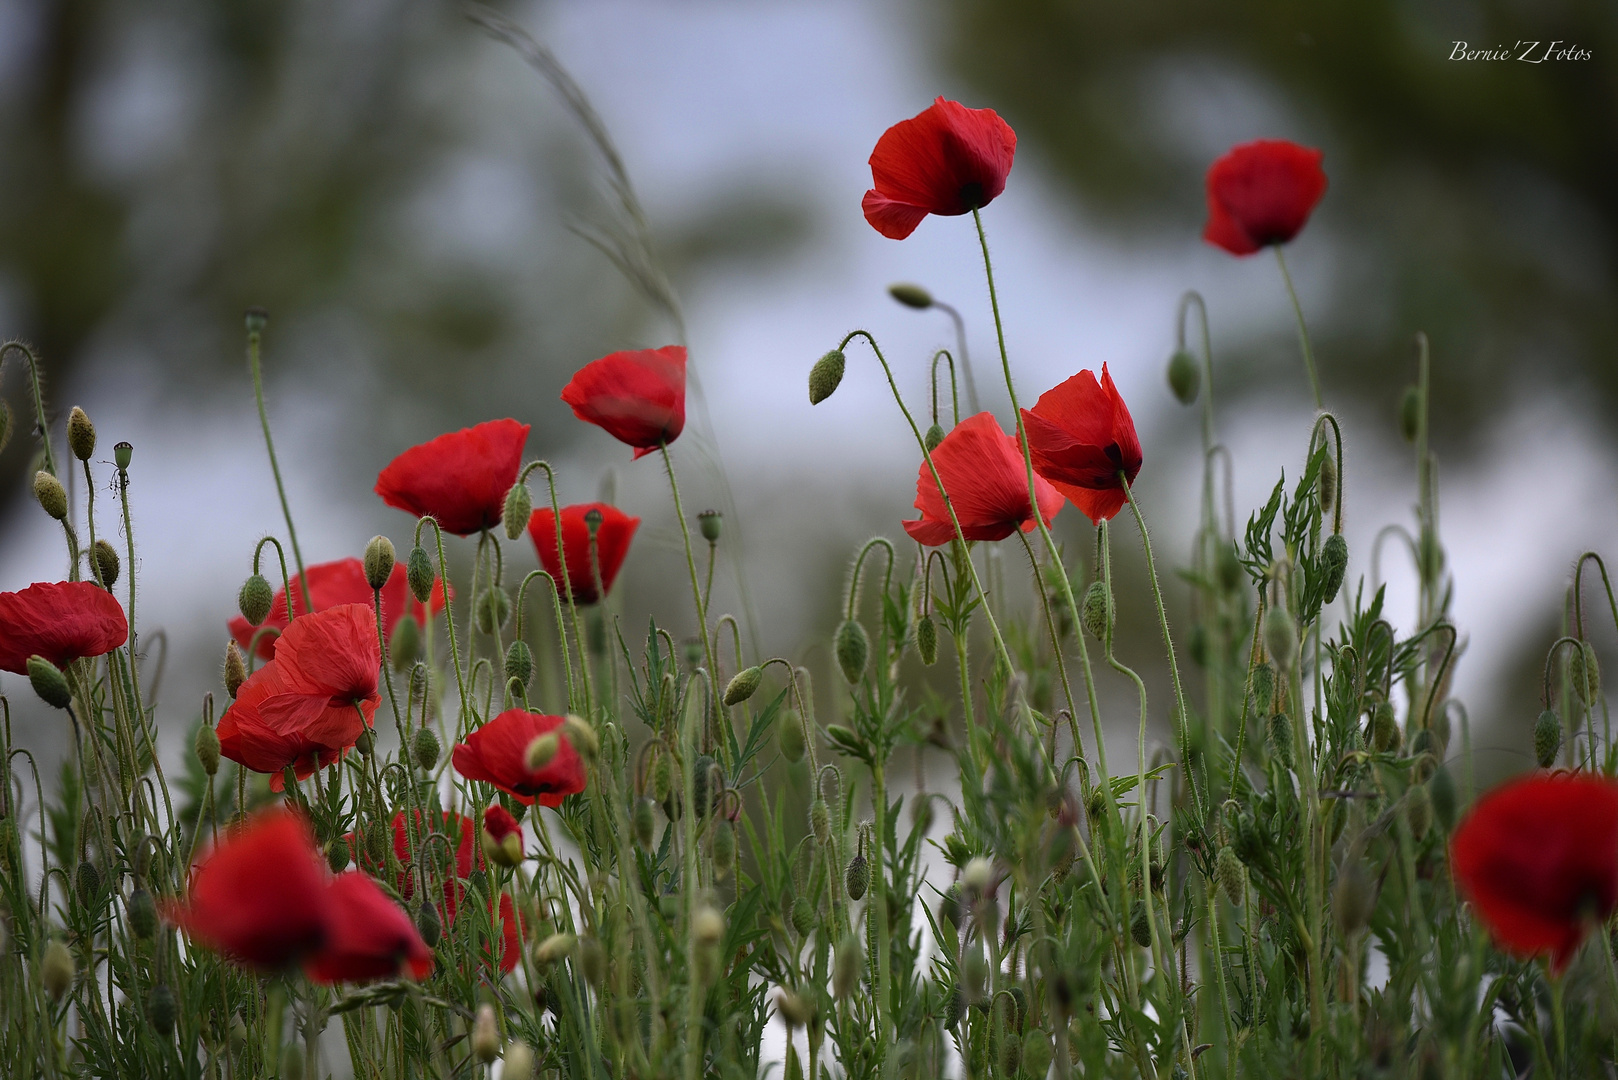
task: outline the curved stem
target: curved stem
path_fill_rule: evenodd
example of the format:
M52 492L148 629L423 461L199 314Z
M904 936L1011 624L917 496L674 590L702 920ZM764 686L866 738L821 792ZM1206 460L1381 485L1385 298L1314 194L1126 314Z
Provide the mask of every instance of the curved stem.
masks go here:
M933 306L945 312L953 322L956 332L963 379L966 385L969 408L974 415L982 410L980 405L970 364L967 349L964 321L958 310L951 305L935 300Z
M266 410L262 385L260 356L262 331L253 324L258 320L249 320L247 348L249 365L252 376L256 404L284 518L286 522L307 610L312 611L313 607L297 537L274 447Z
M56 465L48 434L48 427L43 402L42 385L39 373L39 361L32 348L25 343L17 340L9 340L0 345L0 365L3 365L6 353L15 350L23 353L30 368L31 388L35 406L37 433L41 440L46 471L56 476Z
M1038 592L1068 708L1069 721L1074 745L1074 755L1082 761L1083 756L1076 716L1076 710L1058 629L1052 613L1048 595L1041 579L1038 562L1025 533L1018 529L1016 534L1024 546L1034 578L1035 587Z
M685 518L675 474L666 441L660 450L671 489L676 515L680 526L703 647L710 678L716 678L717 667L706 615L706 609L695 563L688 524ZM710 711L716 726L724 722L723 708L718 694L710 693ZM719 739L719 747L727 765L731 765L729 739Z
M1272 245L1295 314L1304 359L1316 409L1323 408L1322 396L1308 330L1296 292L1286 264L1281 245Z

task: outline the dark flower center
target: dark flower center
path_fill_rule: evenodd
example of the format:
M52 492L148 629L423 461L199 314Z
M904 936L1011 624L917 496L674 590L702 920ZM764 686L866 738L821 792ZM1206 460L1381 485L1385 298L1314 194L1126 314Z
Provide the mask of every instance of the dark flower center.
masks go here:
M984 192L984 184L980 181L971 181L959 186L958 197L963 205L969 208L979 208L985 205Z

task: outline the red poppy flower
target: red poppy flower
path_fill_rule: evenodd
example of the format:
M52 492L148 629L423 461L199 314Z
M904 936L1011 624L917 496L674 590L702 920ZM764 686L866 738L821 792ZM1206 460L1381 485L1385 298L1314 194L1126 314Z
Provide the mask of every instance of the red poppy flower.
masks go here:
M266 970L280 970L321 945L326 939L331 905L325 869L306 820L283 808L260 812L232 830L196 864L191 877L188 901L166 905L164 914L197 942L222 952L241 963Z
M558 806L566 795L584 791L586 780L583 760L560 730L565 722L563 717L538 714L512 708L484 724L453 748L452 762L457 773L466 779L486 781L531 806L536 800L543 806ZM530 771L526 764L527 748L536 738L554 732L558 734L558 748L553 758L538 770Z
M594 603L612 587L640 521L607 504L600 502L562 507L562 545L566 556L567 582L573 602L582 605ZM563 578L552 509L544 508L533 512L527 529L543 566L554 579L559 590L563 588ZM584 517L592 510L600 511L601 519L596 535L596 566L592 567L589 529Z
M438 905L443 923L452 927L459 913L461 898L466 889L465 882L474 868L484 869L483 855L473 849L474 824L471 819L451 812L443 812L440 828L445 835L456 837L454 877L445 881L443 901ZM521 920L517 917L509 896L502 893L496 912L500 926L501 942L498 954L485 954L492 960L497 960L501 971L506 974L514 969L520 957ZM395 853L401 864L407 867L412 863L409 837L404 812L398 812L393 820ZM415 875L406 870L400 874L399 892L408 900L414 895ZM418 839L426 846L425 831L418 825ZM442 845L433 841L429 851L442 852ZM421 823L422 817L418 810L416 820Z
M367 605L347 604L296 618L280 637L274 658L247 679L217 727L222 755L255 771L270 773L272 790L281 790L285 767L294 766L299 780L336 760L370 724L380 700L378 677L381 660L372 611Z
M434 957L407 914L382 891L370 877L358 870L337 875L328 886L329 912L328 933L322 948L305 962L305 970L313 981L326 984L394 977L404 972L419 980L431 971Z
M94 583L82 582L36 583L18 592L0 593L0 670L27 675L27 659L38 654L60 668L79 658L97 656L117 648L127 640L128 628L123 609L111 594Z
M866 219L880 234L893 239L906 239L927 215L959 216L985 206L1003 191L1015 152L1016 135L992 109L971 109L940 97L921 114L890 127L877 142L870 159L874 187L865 194L862 205Z
M622 442L634 448L637 459L678 438L684 426L687 352L683 346L669 346L657 349L616 352L588 364L576 373L560 394L579 419L597 425Z
M1456 879L1500 944L1516 955L1551 953L1553 972L1564 969L1589 931L1605 922L1618 904L1618 782L1603 776L1538 774L1506 783L1484 796L1458 828L1452 840L1451 857Z
M389 505L419 516L433 516L444 531L465 536L500 523L506 494L518 479L523 448L530 426L511 419L499 419L444 435L400 453L380 474L374 491Z
M1026 466L1016 438L1005 434L991 414L986 411L961 421L930 454L961 525L962 534L966 540L999 540L1019 529L1030 532L1035 526L1029 502ZM919 521L903 521L906 533L923 545L943 545L956 537L955 529L931 470L924 460L918 471L916 507L923 514ZM1042 516L1048 523L1062 507L1061 497L1047 482L1035 476L1035 488Z
M1323 152L1283 140L1259 140L1234 147L1209 168L1205 182L1209 215L1202 238L1237 256L1253 254L1268 245L1288 243L1302 228L1327 188L1327 179L1321 167Z
M1034 469L1094 522L1111 519L1128 500L1118 476L1121 471L1132 485L1142 465L1142 451L1131 417L1104 364L1099 384L1090 370L1084 370L1041 395L1033 409L1022 412Z
M308 588L315 612L344 604L362 604L369 608L372 603L372 591L365 577L362 560L352 557L307 567ZM389 640L400 618L409 615L424 626L429 617L429 606L416 601L410 593L405 565L401 562L396 564L381 592L383 628ZM275 591L268 617L260 627L255 627L239 614L228 621L229 632L244 651L251 647L254 636L263 626L283 631L288 623L286 593L284 588ZM289 579L294 598L293 610L298 616L306 613L301 575L294 575ZM274 655L277 633L266 633L258 637L257 655L266 660ZM445 602L444 583L436 577L430 606L432 615L441 612Z

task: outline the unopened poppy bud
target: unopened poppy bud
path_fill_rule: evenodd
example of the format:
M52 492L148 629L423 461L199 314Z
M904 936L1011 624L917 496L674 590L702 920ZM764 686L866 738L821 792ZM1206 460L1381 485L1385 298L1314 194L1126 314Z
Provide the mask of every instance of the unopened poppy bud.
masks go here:
M1329 452L1322 461L1317 480L1319 500L1322 512L1326 514L1331 514L1335 506L1338 492L1338 476L1335 458Z
M1152 941L1151 924L1149 912L1144 900L1136 899L1131 910L1130 933L1135 944L1142 948L1150 948Z
M1221 546L1216 560L1216 572L1219 584L1225 592L1234 592L1243 581L1244 569L1233 545L1226 544Z
M711 544L717 543L720 539L722 534L723 518L720 511L709 509L698 514L698 521L700 533L707 542Z
M533 1051L525 1042L513 1041L507 1044L503 1058L501 1076L503 1080L532 1080L535 1063Z
M1425 783L1418 783L1408 790L1405 797L1405 817L1414 838L1419 841L1424 839L1430 829L1433 818L1433 809L1429 791Z
M814 929L814 908L805 897L798 896L793 901L790 911L790 918L794 928L800 936L806 936Z
M674 766L671 753L661 751L656 754L652 770L652 792L655 799L660 802L668 800L673 792L674 780L673 772Z
M1414 442L1419 433L1422 405L1422 396L1419 386L1411 385L1405 390L1400 403L1399 422L1402 435L1409 442Z
M1176 351L1171 357L1167 369L1167 380L1173 394L1182 405L1192 404L1196 400L1200 388L1201 370L1194 357L1184 349Z
M1081 602L1081 622L1087 632L1099 641L1105 641L1110 632L1113 620L1113 601L1103 581L1094 581L1087 589Z
M807 1000L792 991L783 989L776 997L777 1011L788 1028L806 1026L814 1016L814 1009Z
M1333 915L1341 933L1346 936L1361 930L1368 924L1375 907L1376 897L1376 886L1362 861L1357 858L1348 858L1340 870L1333 891L1332 901Z
M1398 726L1394 708L1390 702L1380 701L1373 708L1372 719L1371 745L1376 752L1385 753L1397 750L1402 740L1402 736Z
M527 643L519 639L513 641L508 648L504 661L504 673L507 684L514 679L522 686L527 687L533 674L533 659L531 651Z
M365 827L363 840L365 857L371 867L380 868L385 865L388 842L380 823L371 823Z
M728 876L734 867L737 849L736 837L734 828L728 819L721 817L715 825L711 843L712 855L717 876L721 878Z
M223 672L223 684L229 696L233 699L248 677L244 656L236 642L232 640L227 642Z
M253 306L246 309L244 316L245 327L248 334L254 336L261 335L267 326L269 315L265 308L258 306Z
M927 430L924 435L924 444L929 454L936 450L947 434L939 423L935 422Z
M27 660L27 670L30 682L37 695L53 708L65 709L70 706L72 697L70 688L64 673L51 662L40 656L34 655Z
M131 462L133 448L132 444L126 441L119 441L114 448L114 457L117 468L121 471L127 471Z
M1265 662L1255 667L1250 678L1250 689L1254 707L1260 714L1269 712L1273 701L1276 681L1276 670L1272 664Z
M511 814L502 807L495 804L484 812L482 829L480 835L482 852L490 863L509 868L520 865L525 856L523 846L521 828Z
M830 810L825 798L817 796L812 802L809 815L810 828L817 841L823 844L829 843L831 838Z
M102 586L109 589L117 582L120 571L120 561L117 552L106 539L97 539L90 549L90 557L95 571Z
M968 861L963 869L960 881L963 890L980 895L986 893L993 885L993 864L989 859L979 856Z
M368 542L363 557L363 573L372 590L380 590L388 583L396 561L396 552L391 540L385 536L377 535Z
M777 722L777 745L782 757L790 763L795 764L803 759L806 749L801 716L794 710L784 710Z
M1289 670L1297 652L1297 626L1285 607L1273 606L1266 612L1263 627L1264 646L1278 669L1282 671Z
M1295 749L1291 719L1283 712L1274 714L1269 720L1268 729L1268 741L1272 754L1285 768L1292 769L1295 764Z
M1048 1073L1053 1056L1053 1052L1050 1039L1043 1031L1036 1028L1027 1032L1021 1047L1021 1065L1024 1075L1037 1078L1044 1078Z
M406 560L407 580L412 594L419 603L427 603L431 594L435 575L431 559L425 548L417 544L410 552Z
M528 771L536 772L542 769L554 759L559 750L560 742L558 735L553 731L542 735L538 736L529 743L525 753L524 764Z
M75 872L75 888L81 903L88 904L99 890L101 881L99 872L93 863L86 860L79 863Z
M362 757L369 758L374 751L375 738L374 731L367 727L357 737L354 745L356 750L360 753Z
M653 845L655 829L655 803L653 799L644 796L637 800L633 808L632 825L637 843L645 850L650 851Z
M333 874L341 873L350 865L351 858L348 843L344 840L338 839L329 843L326 852L327 865Z
M568 714L565 718L563 731L573 748L586 759L593 761L600 752L600 740L593 727L582 718L574 714Z
M857 939L851 935L846 935L836 947L833 969L833 990L835 999L845 999L853 992L862 974L864 957Z
M1533 739L1535 758L1540 768L1550 768L1554 763L1561 746L1563 735L1561 722L1554 710L1546 709L1539 716L1533 728Z
M542 967L548 966L564 959L573 952L578 939L573 933L559 932L548 936L535 947L533 957L536 965Z
M405 614L395 623L388 642L389 660L395 671L403 672L416 662L420 651L420 633L419 624L413 615Z
M1209 641L1206 627L1200 623L1195 623L1191 628L1188 638L1187 649L1191 660L1199 667L1206 667L1208 660Z
M81 407L76 406L71 409L67 427L67 442L72 453L79 461L88 461L93 455L96 442L95 427Z
M1594 649L1588 642L1581 642L1578 647L1570 651L1568 671L1573 690L1581 703L1587 707L1593 707L1600 697L1600 681L1599 666Z
M194 752L205 774L209 776L217 775L221 756L221 745L214 727L206 722L200 725L194 743Z
M1231 846L1225 845L1218 850L1215 868L1219 886L1223 889L1232 905L1241 906L1245 894L1246 870Z
M477 615L478 627L484 634L493 635L503 627L509 616L511 608L510 600L505 590L498 586L490 586L482 591L477 603Z
M177 1002L173 990L165 984L160 983L153 988L148 999L147 1016L153 1028L161 1038L166 1039L172 1036L177 1016Z
M1458 795L1454 779L1447 767L1439 767L1427 783L1434 818L1447 835L1453 830L1457 818L1458 806Z
M502 525L509 540L519 540L527 528L532 515L532 502L531 495L525 483L520 480L506 492L503 504Z
M148 939L155 933L157 913L154 901L149 891L143 887L137 887L130 894L125 904L126 917L131 930L137 938Z
M938 639L935 621L930 614L923 614L917 624L916 633L917 651L924 665L929 666L933 665L937 659Z
M428 902L423 902L417 910L415 918L415 925L425 944L430 948L436 948L442 933L442 924L438 913L434 905Z
M33 483L33 492L40 505L51 518L64 522L68 514L68 506L66 492L60 481L50 473L43 470L36 472Z
M870 880L870 869L864 854L856 853L849 862L845 871L845 888L850 901L859 901L866 893Z
M470 1042L473 1057L482 1064L490 1064L499 1056L500 1040L495 1011L491 1004L483 1004L478 1009L474 1022Z
M929 291L920 285L909 283L895 283L888 288L890 296L898 302L908 307L919 310L924 310L929 308L934 304L934 300Z
M717 945L725 933L725 921L721 912L712 905L702 904L694 913L691 924L692 937L698 945Z
M812 368L809 377L809 397L812 405L816 405L833 394L838 387L843 377L846 365L845 356L841 350L832 350L817 361Z
M762 667L756 665L744 669L736 674L727 684L723 699L725 706L732 706L745 702L755 694L761 684L763 673Z
M71 987L76 973L76 962L64 942L53 940L47 947L41 961L40 970L40 983L53 1001L59 1000Z
M869 639L863 627L857 620L848 619L839 627L835 640L835 652L837 661L846 681L852 684L857 683L865 670L869 655Z
M272 604L273 594L270 584L261 574L253 573L244 583L238 593L238 604L240 612L249 624L256 627L262 624L268 616Z
M437 764L441 751L441 746L438 736L431 728L424 726L417 730L412 742L412 756L416 764L425 771L431 771Z
M1320 565L1323 576L1323 597L1326 604L1334 600L1343 582L1347 567L1348 551L1346 540L1340 533L1335 533L1326 540L1321 550Z

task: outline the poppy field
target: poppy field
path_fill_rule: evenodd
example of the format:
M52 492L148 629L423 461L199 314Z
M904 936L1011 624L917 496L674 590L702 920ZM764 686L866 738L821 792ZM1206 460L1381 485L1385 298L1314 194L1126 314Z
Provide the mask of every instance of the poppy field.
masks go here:
M894 366L924 363L954 387L957 356L891 357L867 331L827 326L829 352L793 371L811 407L829 411L851 364L881 369L915 447L915 504L893 507L893 529L850 552L826 679L801 656L751 655L737 617L711 603L714 561L727 557L726 517L681 501L688 356L683 344L617 352L582 363L560 396L577 418L623 443L627 467L659 473L681 534L679 555L642 548L690 597L677 617L630 626L608 604L647 507L559 503L552 465L527 456L528 422L503 416L399 448L373 492L399 515L392 535L306 562L279 472L261 377L273 355L266 312L245 315L248 366L286 529L245 551L218 684L196 713L155 699L142 638L130 485L138 448L100 443L92 418L43 394L46 357L11 341L0 363L25 374L30 415L0 414L0 437L38 440L34 500L62 528L63 580L0 584L0 689L37 695L72 732L70 757L54 772L12 738L10 700L0 695L0 1067L15 1077L472 1077L666 1080L876 1078L1578 1077L1618 1070L1618 764L1589 623L1618 615L1605 563L1591 551L1570 570L1568 627L1546 644L1542 714L1519 727L1538 770L1487 790L1475 783L1465 705L1450 695L1459 636L1438 520L1425 338L1400 413L1419 481L1407 526L1420 589L1413 629L1399 632L1342 534L1345 426L1331 410L1285 258L1329 188L1322 152L1279 139L1239 144L1207 168L1205 241L1236 258L1268 259L1298 323L1297 377L1318 413L1265 503L1232 520L1216 509L1220 459L1205 306L1188 293L1166 379L1203 434L1198 526L1190 552L1157 548L1133 485L1162 459L1142 439L1105 363L1045 388L1022 385L1005 347L989 241L995 200L1015 178L1016 134L997 113L941 98L880 136L861 210L873 230L900 243L919 227L972 230L984 258L980 317L993 320L1009 414L924 411L901 396ZM1113 650L1124 625L1160 639L1170 685L1158 695ZM1032 604L992 585L988 553L999 547L999 573L1028 575ZM1145 588L1114 581L1114 548L1145 560ZM1051 521L1080 514L1086 543L1059 545ZM1108 761L1106 732L1128 727L1134 752ZM1189 619L1170 624L1167 591L1190 596ZM895 286L899 303L932 306L921 287Z

